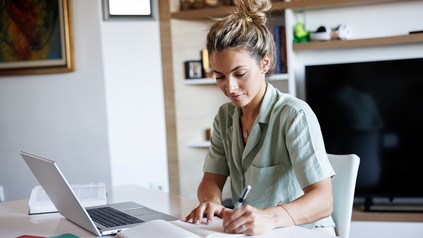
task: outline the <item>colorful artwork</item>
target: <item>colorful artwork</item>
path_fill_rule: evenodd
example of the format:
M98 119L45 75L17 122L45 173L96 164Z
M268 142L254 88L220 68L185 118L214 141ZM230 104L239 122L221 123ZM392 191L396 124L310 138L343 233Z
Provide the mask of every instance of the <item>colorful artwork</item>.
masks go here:
M69 49L69 32L64 31L66 27L69 31L69 18L65 19L64 15L69 16L67 7L68 1L58 0L0 0L0 74L48 73L53 72L62 71L63 67L67 69L71 68L69 60L71 61ZM38 68L43 71L33 71ZM45 67L53 67L48 70ZM25 69L32 69L26 72Z

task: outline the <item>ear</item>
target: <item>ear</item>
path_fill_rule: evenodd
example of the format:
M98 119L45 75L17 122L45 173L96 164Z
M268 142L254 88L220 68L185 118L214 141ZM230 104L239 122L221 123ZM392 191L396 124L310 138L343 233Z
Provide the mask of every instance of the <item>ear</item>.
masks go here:
M266 54L262 59L261 58L260 65L261 69L264 74L267 73L268 69L269 71L270 65L270 59L269 55Z

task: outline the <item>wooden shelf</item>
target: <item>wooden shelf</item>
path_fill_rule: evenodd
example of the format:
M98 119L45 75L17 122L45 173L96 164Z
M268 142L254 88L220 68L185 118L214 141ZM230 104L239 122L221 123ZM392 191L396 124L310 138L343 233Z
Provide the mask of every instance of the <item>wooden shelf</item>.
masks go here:
M361 5L374 4L378 4L396 2L402 2L407 1L395 0L292 0L288 2L273 2L272 6L275 10L278 9L306 10L325 8L340 7L357 6ZM416 0L406 0L409 1L418 1Z
M321 8L342 7L363 5L372 4L376 4L396 2L405 2L400 0L294 0L292 1L276 1L272 3L272 13L278 13L278 12L286 9L299 10L316 9ZM226 15L231 12L235 12L236 8L232 6L228 6L224 7L221 7L198 9L180 11L171 13L171 18L175 19L186 20L206 20L212 17L221 17ZM408 1L419 1L417 0L405 0Z
M362 39L348 40L338 40L322 41L318 41L303 43L299 43L293 44L293 51L314 50L327 49L346 48L361 47L376 46L391 45L400 44L423 43L423 34L421 33L419 34L414 34L398 36L383 37L375 38Z
M211 78L199 78L197 79L185 79L183 82L184 84L189 85L209 85L216 84L215 79Z
M423 34L413 34L409 35L395 36L349 40L334 40L322 42L310 42L293 44L293 51L314 50L326 49L347 48L360 47L377 46L401 44L419 43L423 43ZM356 6L360 5L405 2L398 0L297 0L285 2L286 1L273 2L272 7L272 13L277 13L286 9L301 10L306 10L322 8ZM206 20L212 17L219 17L224 16L231 12L235 11L236 7L218 7L214 8L209 8L188 10L171 13L171 17L175 19L188 20ZM408 1L418 1L416 0L405 0Z
M210 141L192 141L187 144L188 147L195 148L209 148L210 146Z

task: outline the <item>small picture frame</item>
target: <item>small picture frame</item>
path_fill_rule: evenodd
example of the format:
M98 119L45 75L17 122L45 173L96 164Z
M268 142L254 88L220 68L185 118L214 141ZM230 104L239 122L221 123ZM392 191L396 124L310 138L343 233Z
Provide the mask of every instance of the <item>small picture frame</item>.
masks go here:
M185 62L185 75L186 79L194 79L203 78L203 74L202 61L200 60L191 60Z

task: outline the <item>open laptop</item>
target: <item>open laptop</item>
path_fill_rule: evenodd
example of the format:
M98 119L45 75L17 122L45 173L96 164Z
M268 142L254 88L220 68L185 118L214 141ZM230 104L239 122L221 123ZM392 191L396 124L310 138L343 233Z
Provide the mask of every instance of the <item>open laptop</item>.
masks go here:
M24 152L20 152L22 157L61 215L76 224L84 228L98 236L111 235L146 221L157 219L162 219L167 221L176 220L176 218L133 202L125 202L85 208L83 207L69 184L57 165L54 161ZM108 214L105 218L101 218L104 212L109 212L113 212L113 215ZM115 222L112 220L118 218L119 221Z

